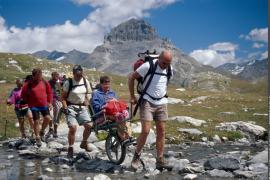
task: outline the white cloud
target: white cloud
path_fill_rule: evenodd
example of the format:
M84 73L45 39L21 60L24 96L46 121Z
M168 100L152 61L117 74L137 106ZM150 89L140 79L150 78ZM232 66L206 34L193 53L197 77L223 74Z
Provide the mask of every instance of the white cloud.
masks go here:
M262 29L254 28L256 29L251 30L248 35L245 36L244 35L245 39L254 41L268 43L268 28L260 28ZM241 38L241 35L240 36Z
M211 44L208 48L212 50L219 51L236 51L234 50L238 49L238 45L228 42L223 42L219 43L216 43L212 45Z
M74 0L72 1L80 5L87 4L94 8L94 9L87 17L77 24L72 24L68 19L64 24L48 26L48 27L19 28L15 26L6 27L4 18L0 16L0 52L8 52L31 53L40 50L55 50L67 52L73 49L77 49L86 52L90 52L98 45L102 44L105 33L110 29L118 24L131 18L141 18L149 16L149 10L156 8L163 7L176 2L176 0L128 0L130 1L122 0Z
M258 43L257 42L253 43L253 46L251 47L256 48L258 48L256 49L261 48L265 46L263 43Z
M268 58L268 51L266 51L262 53L260 59L261 60Z
M200 49L192 51L189 55L194 58L199 62L204 65L210 65L214 67L216 67L225 63L234 62L236 61L235 54L235 50L237 50L239 45L228 42L221 42L217 43L216 43L209 46L208 49Z

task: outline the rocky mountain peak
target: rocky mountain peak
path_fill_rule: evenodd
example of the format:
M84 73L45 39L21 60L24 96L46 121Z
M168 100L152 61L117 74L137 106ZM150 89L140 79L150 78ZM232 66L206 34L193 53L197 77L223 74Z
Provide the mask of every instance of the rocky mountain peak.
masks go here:
M132 19L120 24L111 30L111 32L105 36L105 41L113 42L116 41L129 41L131 40L138 41L153 40L158 38L158 35L156 31L150 24L143 20L139 19Z

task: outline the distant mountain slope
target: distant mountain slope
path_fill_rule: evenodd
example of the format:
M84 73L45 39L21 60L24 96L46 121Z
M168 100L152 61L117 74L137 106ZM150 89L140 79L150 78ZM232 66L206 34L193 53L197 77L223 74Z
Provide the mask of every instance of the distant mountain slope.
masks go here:
M263 59L265 60L254 60L238 64L234 63L227 63L220 66L215 69L221 72L224 72L229 73L236 76L236 77L247 80L253 80L267 76L268 72L268 59Z

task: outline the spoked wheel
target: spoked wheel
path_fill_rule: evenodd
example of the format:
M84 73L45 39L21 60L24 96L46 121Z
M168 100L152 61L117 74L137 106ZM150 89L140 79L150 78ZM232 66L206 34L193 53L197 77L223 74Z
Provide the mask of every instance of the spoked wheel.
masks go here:
M117 135L115 134L111 134L109 133L106 139L105 147L107 155L110 161L118 165L122 163L124 161L126 154L126 147L122 145L121 144L119 139Z

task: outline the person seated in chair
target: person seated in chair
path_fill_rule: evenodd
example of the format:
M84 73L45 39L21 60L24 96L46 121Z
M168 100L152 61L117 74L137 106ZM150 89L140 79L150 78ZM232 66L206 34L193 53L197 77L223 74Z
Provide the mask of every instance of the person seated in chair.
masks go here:
M106 108L105 108L108 101L113 100L117 100L117 96L115 92L114 91L110 89L110 78L107 76L101 76L100 79L100 88L93 92L92 97L91 104L93 108L95 114L101 112L101 111L103 112L99 116L94 119L96 123L100 125L104 123L105 122L105 118L104 116L110 120L117 120L117 117L109 116L106 115ZM122 142L126 142L126 140L131 140L131 132L130 123L128 122L122 121L124 122L119 122L118 125L117 129L118 135ZM127 110L126 113L128 113Z

